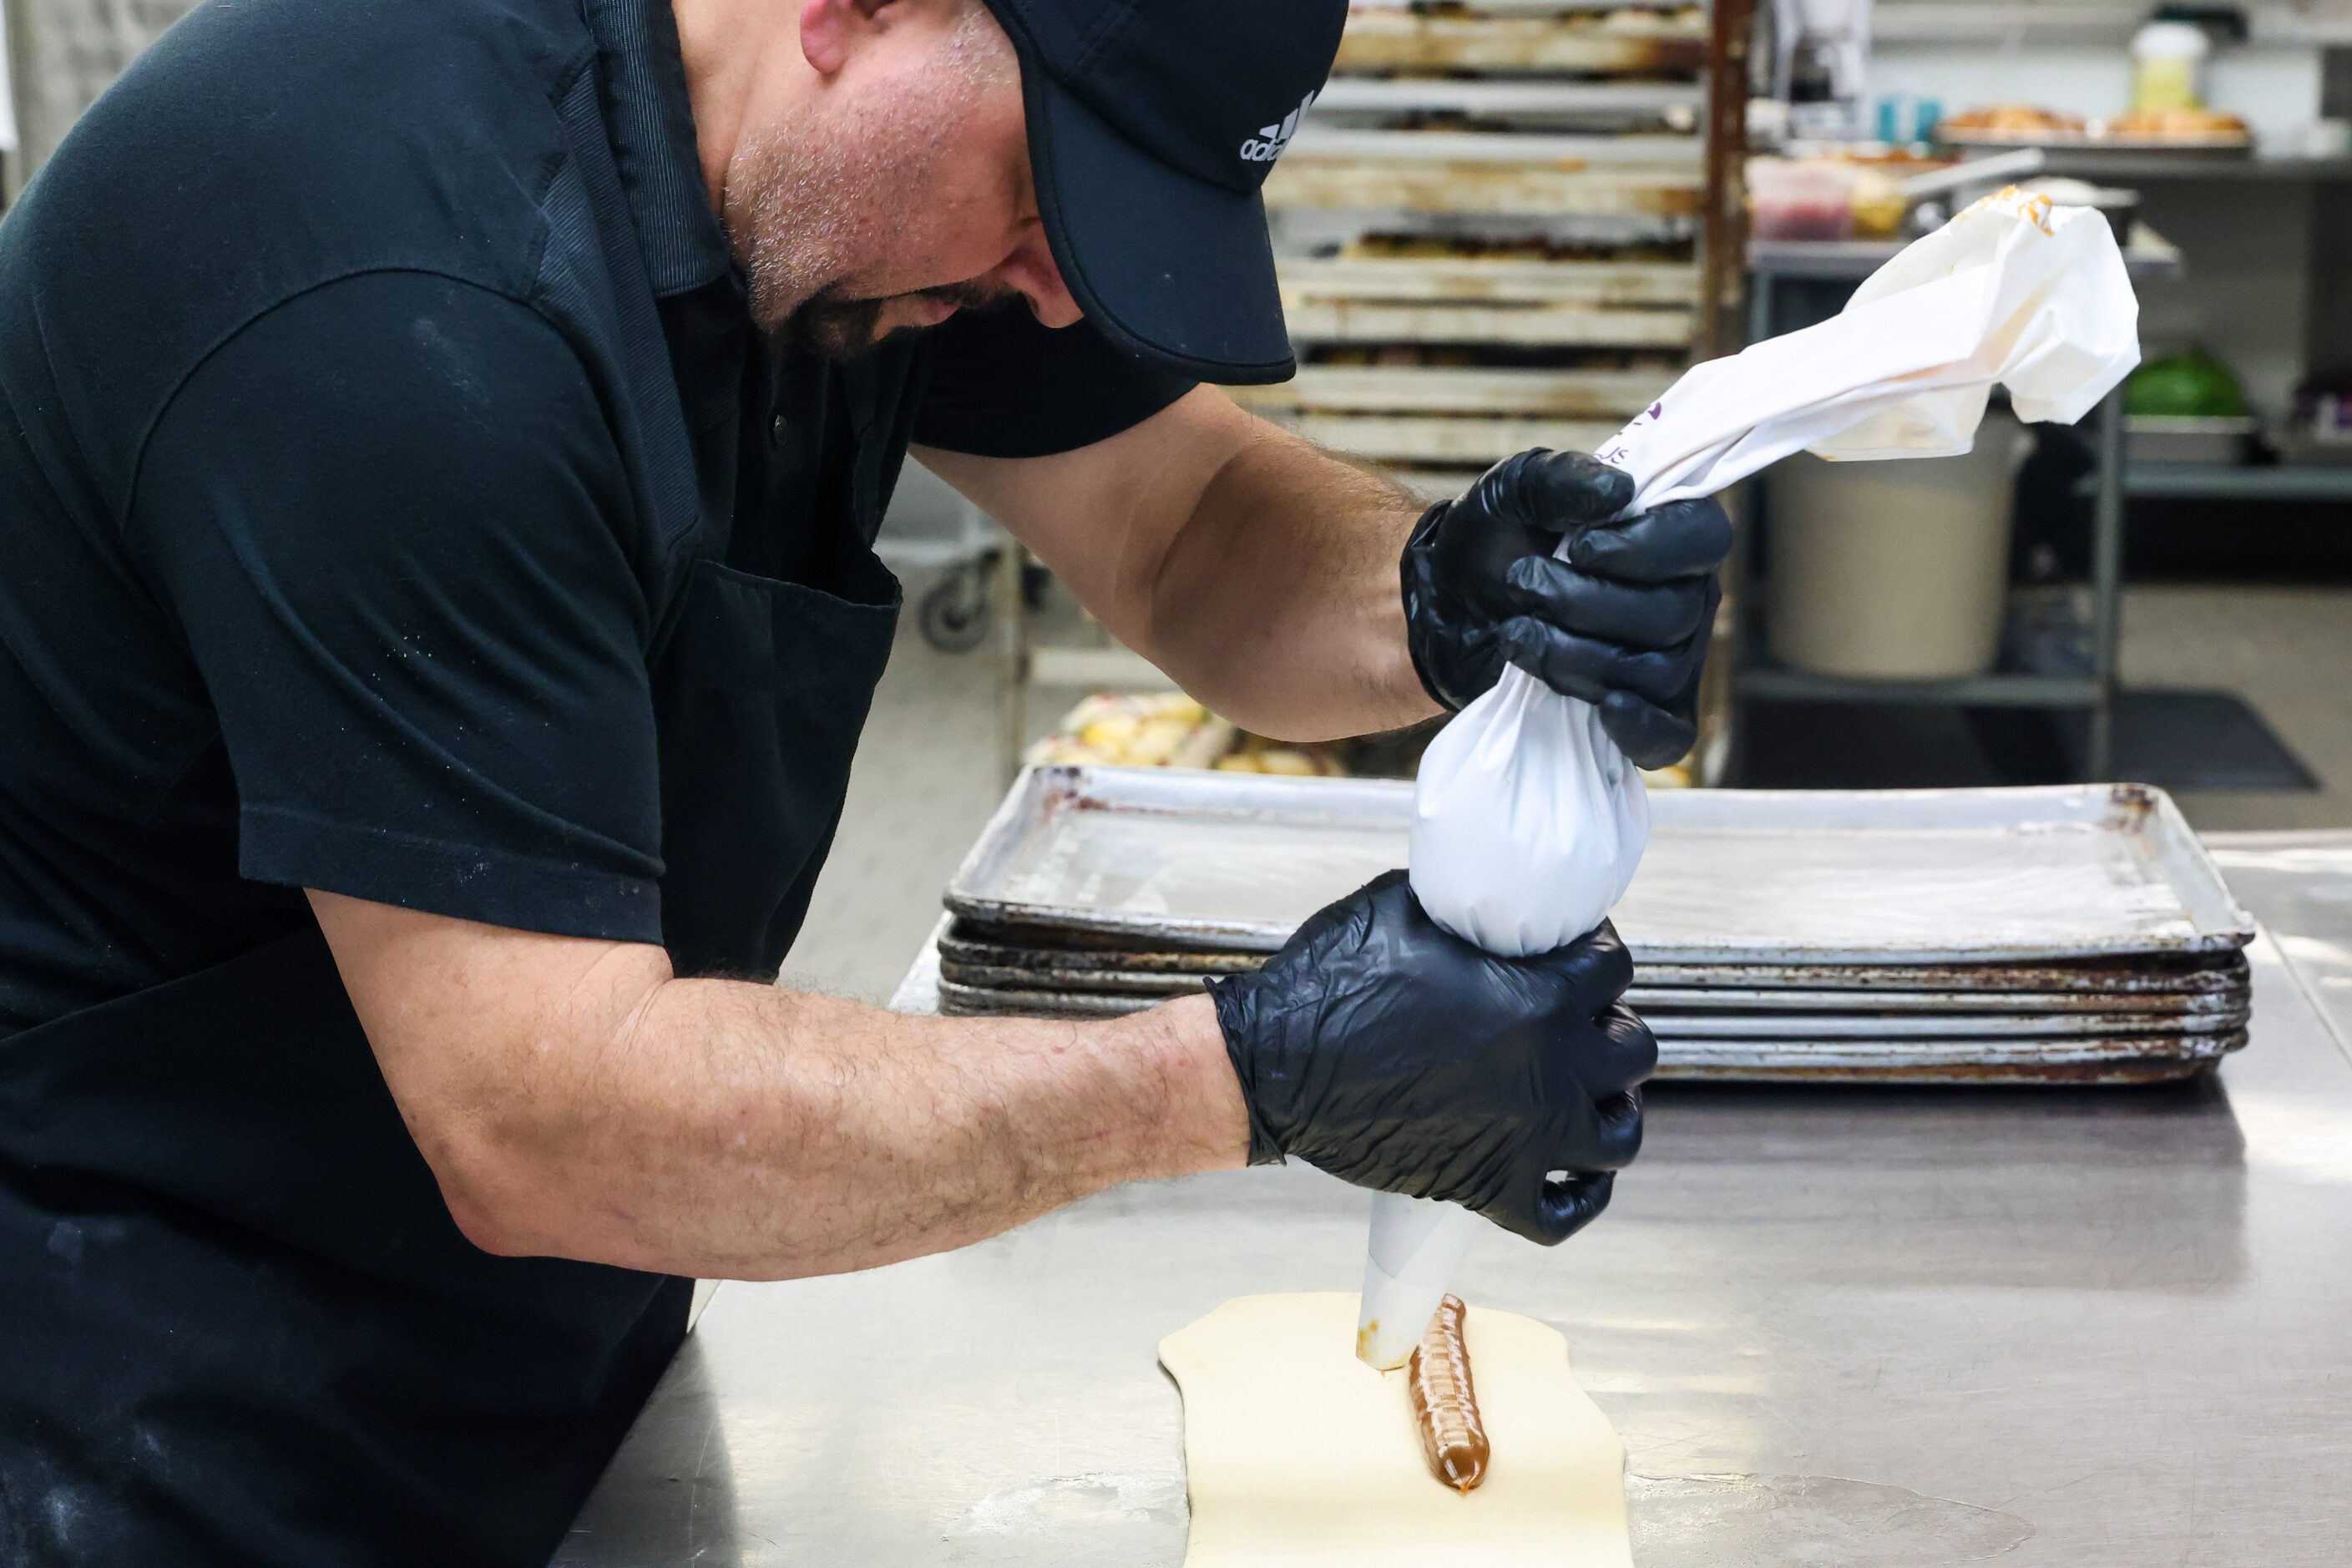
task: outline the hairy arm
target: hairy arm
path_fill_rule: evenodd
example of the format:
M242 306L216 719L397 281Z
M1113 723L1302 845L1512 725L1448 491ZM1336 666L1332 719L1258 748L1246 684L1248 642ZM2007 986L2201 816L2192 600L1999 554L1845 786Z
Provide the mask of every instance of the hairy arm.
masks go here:
M1420 505L1397 487L1240 409L1222 392L1203 385L1131 429L1083 448L1040 458L993 458L919 447L917 456L1031 547L1108 628L1210 707L1255 731L1292 740L1325 739L1398 727L1437 712L1409 661L1397 562Z
M1243 1163L1249 1134L1240 1090L1207 997L1186 998L1130 1018L1097 1023L919 1018L758 984L674 977L659 947L545 936L312 891L309 896L394 1097L463 1230L488 1251L556 1256L677 1274L746 1279L790 1278L866 1268L976 1241L1106 1185Z

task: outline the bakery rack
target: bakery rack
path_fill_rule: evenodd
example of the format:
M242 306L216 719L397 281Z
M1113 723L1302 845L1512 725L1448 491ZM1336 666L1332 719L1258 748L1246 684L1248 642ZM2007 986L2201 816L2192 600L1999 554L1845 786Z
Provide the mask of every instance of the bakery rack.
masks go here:
M1640 6L1602 0L1475 0L1475 6L1356 0L1331 77L1265 186L1299 374L1283 385L1234 389L1244 405L1433 496L1453 495L1491 463L1530 446L1591 450L1601 446L1694 360L1736 348L1749 5Z
M1270 173L1265 189L1298 375L1283 385L1232 389L1237 401L1325 446L1381 468L1425 495L1452 496L1491 463L1530 446L1595 450L1694 360L1737 348L1749 0L1720 0L1711 8L1598 0L1475 0L1475 5L1356 0L1330 79ZM1150 689L1153 671L1117 648L1034 648L1014 630L1007 732L1024 729L1025 687L1066 681ZM1725 750L1727 684L1709 682L1697 773L1713 777Z

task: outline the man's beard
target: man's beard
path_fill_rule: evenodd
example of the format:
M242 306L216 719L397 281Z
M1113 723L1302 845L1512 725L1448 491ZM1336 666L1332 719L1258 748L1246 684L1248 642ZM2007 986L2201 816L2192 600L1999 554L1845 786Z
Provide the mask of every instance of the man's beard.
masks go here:
M1009 46L982 8L973 7L972 25L958 33L938 91L902 100L888 114L868 105L852 123L822 133L807 121L783 121L738 151L724 221L748 287L754 322L784 348L809 350L840 361L857 357L879 346L881 317L894 300L940 300L968 309L985 308L1013 297L1010 288L968 281L894 296L849 297L845 280L888 252L887 236L900 207L933 184L934 150L952 144L984 94L1015 79Z
M810 351L840 363L856 359L887 342L909 337L925 329L903 325L885 334L878 330L882 314L894 302L909 300L936 300L952 304L964 311L1003 307L1018 298L1016 289L974 280L891 296L852 298L841 295L838 284L827 284L788 313L770 331L781 352Z

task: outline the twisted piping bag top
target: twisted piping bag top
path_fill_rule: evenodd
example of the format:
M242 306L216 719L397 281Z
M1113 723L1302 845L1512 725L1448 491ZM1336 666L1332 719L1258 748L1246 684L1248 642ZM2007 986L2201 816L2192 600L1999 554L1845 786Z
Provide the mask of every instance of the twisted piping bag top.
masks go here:
M2005 386L2021 420L2073 422L2090 411L2138 362L2136 300L2110 227L2100 215L2010 189L1981 200L1897 254L1860 287L1837 318L1694 367L1597 455L1634 477L1634 510L1719 490L1801 449L1846 461L1948 456L1968 451L1994 385ZM1416 786L1410 857L1412 887L1431 916L1452 931L1501 955L1522 956L1568 944L1598 924L1628 887L1647 838L1649 814L1640 778L1600 728L1595 711L1514 668L1448 723L1424 753ZM1358 1352L1375 1366L1401 1365L1444 1294L1475 1224L1459 1211L1381 1194L1375 1196Z

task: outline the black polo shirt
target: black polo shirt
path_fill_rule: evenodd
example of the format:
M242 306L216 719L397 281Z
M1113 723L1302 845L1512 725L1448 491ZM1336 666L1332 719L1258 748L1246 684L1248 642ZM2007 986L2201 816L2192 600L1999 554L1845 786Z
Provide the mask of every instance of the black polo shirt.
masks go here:
M208 0L167 34L83 119L0 229L0 1036L218 963L308 920L304 886L500 924L583 937L659 942L660 815L647 663L687 572L706 558L824 585L825 519L877 527L910 437L948 448L1018 457L1088 445L1163 408L1189 384L1124 359L1085 326L1050 333L1020 313L969 318L847 366L773 354L753 329L701 179L674 26L665 0Z

